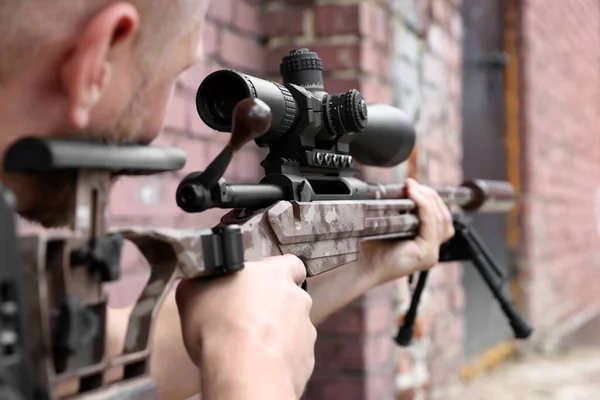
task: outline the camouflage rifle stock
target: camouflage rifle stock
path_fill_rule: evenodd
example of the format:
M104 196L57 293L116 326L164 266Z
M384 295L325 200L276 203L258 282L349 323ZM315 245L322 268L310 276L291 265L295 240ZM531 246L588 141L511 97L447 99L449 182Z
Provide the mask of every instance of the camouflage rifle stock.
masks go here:
M111 183L116 175L145 175L180 169L185 163L185 153L177 148L138 146L114 146L84 141L26 138L13 144L6 153L4 163L5 171L10 173L41 174L70 174L75 183L76 190L71 201L69 229L47 231L20 237L21 259L26 274L25 285L28 330L27 343L31 352L31 378L24 383L30 392L23 399L47 400L70 399L103 400L136 400L157 399L156 387L149 376L149 361L152 318L167 293L168 278L163 285L147 287L153 300L149 303L148 296L142 296L136 305L129 322L126 347L120 356L109 358L105 354L107 298L102 283L120 280L120 261L123 238L118 232L110 232L107 225L107 206ZM108 383L106 374L111 369L120 367L124 370L122 379ZM79 385L74 393L64 393L57 389L66 381L76 381ZM14 241L14 226L2 208L2 228L13 229L12 236ZM9 265L6 254L2 253L2 269ZM4 364L6 353L0 356L0 368ZM4 322L0 315L0 328L4 329ZM9 214L14 220L14 213L12 209ZM14 243L7 243L16 250Z

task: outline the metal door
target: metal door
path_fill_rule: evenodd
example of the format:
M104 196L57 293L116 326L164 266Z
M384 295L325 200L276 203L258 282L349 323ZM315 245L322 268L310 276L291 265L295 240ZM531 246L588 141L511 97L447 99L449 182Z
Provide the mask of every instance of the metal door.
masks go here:
M474 178L507 180L504 120L504 95L503 76L505 59L503 55L503 17L502 0L463 0L462 6L463 26L463 84L462 108L463 126L463 169L465 179ZM465 359L468 361L490 348L510 338L511 332L506 320L479 275L471 265L467 263L464 266L463 283L466 297L465 308ZM472 219L472 224L503 268L507 272L509 258L506 243L506 215L475 215Z

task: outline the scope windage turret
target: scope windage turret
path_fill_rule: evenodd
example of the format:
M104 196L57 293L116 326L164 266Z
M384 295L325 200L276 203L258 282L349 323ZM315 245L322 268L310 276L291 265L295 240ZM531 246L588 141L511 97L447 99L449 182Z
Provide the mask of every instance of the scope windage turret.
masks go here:
M266 134L255 140L258 146L275 148L296 147L300 146L304 149L317 149L350 155L358 163L371 166L390 167L404 162L409 156L414 146L416 137L414 128L407 115L399 109L382 104L367 104L359 91L353 89L341 94L328 94L324 89L321 60L317 54L306 49L299 49L291 52L281 60L280 69L283 84L261 79L232 70L219 70L206 77L198 89L196 99L197 110L202 121L211 128L223 132L231 132L233 108L244 98L259 98L271 108L272 124ZM285 157L291 157L289 150Z

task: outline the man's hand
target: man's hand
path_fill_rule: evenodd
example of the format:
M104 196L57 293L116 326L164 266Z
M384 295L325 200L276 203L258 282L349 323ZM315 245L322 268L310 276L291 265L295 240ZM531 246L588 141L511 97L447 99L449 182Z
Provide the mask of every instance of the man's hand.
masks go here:
M366 241L362 243L362 250L358 261L366 274L374 275L374 280L379 284L410 275L416 272L429 269L437 264L439 257L439 250L441 245L454 236L452 217L448 208L443 202L437 192L430 188L421 185L409 178L406 183L409 198L414 201L417 207L420 224L418 236L414 240L390 241Z
M373 288L384 283L410 275L416 272L431 268L438 263L440 245L455 235L450 212L437 193L432 189L420 185L412 179L408 179L406 183L409 197L416 203L420 224L418 236L413 240L366 241L361 244L362 248L357 261L309 279L308 288L315 304L311 313L312 322L318 325L330 315Z
M260 262L246 263L244 270L233 275L210 280L182 281L177 288L176 299L182 323L183 340L189 354L202 373L201 383L203 399L245 399L249 398L274 399L299 399L314 368L314 346L316 338L316 330L310 319L311 297L298 286L306 279L306 272L303 263L295 256L287 255L265 259Z

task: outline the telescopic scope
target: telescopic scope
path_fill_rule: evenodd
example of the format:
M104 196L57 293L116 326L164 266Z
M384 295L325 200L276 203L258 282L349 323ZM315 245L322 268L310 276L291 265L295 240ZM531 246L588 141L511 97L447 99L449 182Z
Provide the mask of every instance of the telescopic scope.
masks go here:
M408 117L402 110L383 104L367 104L360 93L355 89L339 94L328 94L324 88L321 61L317 54L306 49L292 51L281 60L280 69L283 85L232 70L219 70L205 77L197 92L196 103L199 116L206 125L217 131L231 132L233 108L244 98L257 98L263 101L270 107L272 114L272 124L266 134L255 140L260 147L267 147L274 142L285 143L287 138L297 136L315 137L317 143L329 143L346 144L347 152L357 162L364 165L382 167L391 167L406 161L413 149L416 138L414 127Z

